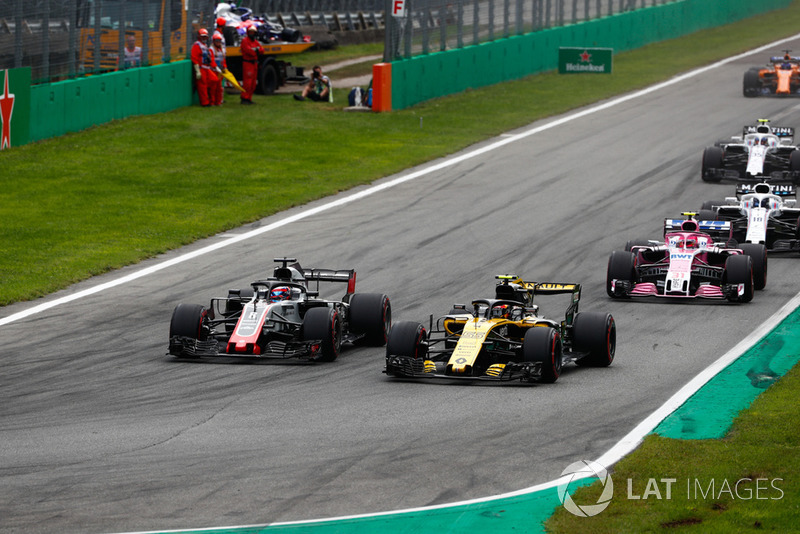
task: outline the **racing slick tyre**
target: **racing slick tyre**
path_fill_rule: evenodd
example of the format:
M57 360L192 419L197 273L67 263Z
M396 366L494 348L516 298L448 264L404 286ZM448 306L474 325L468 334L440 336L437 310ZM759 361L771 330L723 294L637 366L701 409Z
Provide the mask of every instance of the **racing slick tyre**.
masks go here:
M389 298L383 294L363 293L365 294L353 294L350 298L349 316L350 315L349 325L351 333L364 334L364 341L373 346L382 346L386 344L391 327L391 307Z
M422 324L410 321L402 321L394 324L389 334L386 346L386 356L404 356L416 359L424 359L427 355L427 347L424 343L427 338L427 334L426 330Z
M282 28L280 35L281 40L292 43L302 41L302 34L299 30L291 28Z
M615 280L632 284L636 282L636 255L629 251L613 251L609 258L607 270L607 285L606 283L607 294L612 298L617 298L621 296L616 294L612 288L612 281Z
M257 91L261 94L269 95L273 94L279 85L278 73L274 64L269 60L265 60L259 65L258 76L258 82Z
M790 155L789 165L789 169L792 174L791 178L793 183L800 186L800 150L794 150Z
M763 290L767 281L767 275L768 259L766 246L762 244L750 243L743 243L738 246L743 252L751 258L753 273L753 284L755 290Z
M616 326L612 315L608 313L596 312L582 312L575 315L572 326L572 348L574 352L587 353L587 355L575 361L579 366L608 367L614 359L616 342Z
M176 337L180 337L203 341L207 339L208 333L208 329L206 325L206 320L208 312L204 306L195 304L182 304L177 305L173 312L170 324L169 337L171 341L169 351L171 355L186 357L192 357L181 350L181 345L173 345L172 340Z
M717 221L717 212L713 210L709 209L700 209L696 216L696 221Z
M743 80L743 95L746 97L753 97L758 96L760 89L760 84L759 73L760 69L756 68L752 68L745 72Z
M239 46L241 41L241 37L238 33L236 28L232 26L226 26L222 28L222 32L226 46Z
M633 239L626 242L624 250L627 252L630 252L634 246L649 246L650 244L649 240L645 239Z
M523 342L523 360L529 362L541 362L542 366L540 381L546 383L554 383L559 377L561 373L563 361L562 346L560 334L553 328L549 327L531 327L525 334Z
M334 361L338 356L341 348L342 338L342 328L340 318L338 312L332 308L323 307L309 309L306 313L303 322L303 337L304 341L321 340L319 352L313 361L328 362Z
M711 182L719 182L721 179L721 172L723 168L724 152L722 148L714 146L703 149L701 176L704 181Z
M732 295L728 296L728 301L746 303L752 300L754 293L753 272L751 256L744 255L734 255L727 258L724 269L723 276L723 283L732 284L744 284L744 290L742 295Z

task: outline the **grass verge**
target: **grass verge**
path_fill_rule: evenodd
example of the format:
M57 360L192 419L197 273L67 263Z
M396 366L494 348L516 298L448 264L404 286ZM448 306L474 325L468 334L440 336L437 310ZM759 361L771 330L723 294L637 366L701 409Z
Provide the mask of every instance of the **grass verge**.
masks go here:
M594 517L577 517L560 507L545 526L547 532L596 534L625 532L648 533L682 533L799 532L797 520L800 515L800 422L797 399L800 394L800 367L795 367L756 399L752 405L738 416L727 436L718 440L676 440L650 435L636 451L616 464L613 471L614 495L608 508ZM599 482L575 491L572 499L577 503L596 503L602 489Z
M789 8L735 24L616 55L613 76L560 76L552 72L424 103L411 109L384 114L342 113L348 88L336 89L335 104L298 103L289 94L256 98L257 106L241 107L232 99L221 108L190 107L155 116L136 117L1 152L3 172L0 178L0 241L3 245L0 257L0 305L36 298L92 276L127 265L214 234L437 158L508 130L668 78L676 74L796 33L800 25L800 0ZM345 50L304 56L303 63L320 64L349 56Z

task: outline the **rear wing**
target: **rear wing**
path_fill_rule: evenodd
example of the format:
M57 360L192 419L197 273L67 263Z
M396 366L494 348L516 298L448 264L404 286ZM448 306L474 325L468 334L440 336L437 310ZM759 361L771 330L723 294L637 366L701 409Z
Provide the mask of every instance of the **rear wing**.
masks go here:
M499 291L504 287L519 287L519 291L527 295L527 303L532 305L536 295L548 295L571 294L572 298L566 312L566 323L571 325L574 314L578 312L578 304L580 299L581 289L581 285L574 283L538 282L526 281L515 275L498 275L494 278L504 281L496 287L496 294L500 299L502 291ZM508 289L504 292L508 293Z
M732 226L730 221L698 221L694 219L671 219L667 218L664 223L664 235L671 232L688 231L683 229L683 224L688 221L696 222L697 230L692 229L691 231L696 231L703 232L711 236L726 239L730 238L732 230Z
M354 293L355 289L356 275L356 271L351 269L347 270L321 269L306 269L304 268L300 270L307 281L317 281L316 287L319 288L319 282L332 282L347 283L347 295Z

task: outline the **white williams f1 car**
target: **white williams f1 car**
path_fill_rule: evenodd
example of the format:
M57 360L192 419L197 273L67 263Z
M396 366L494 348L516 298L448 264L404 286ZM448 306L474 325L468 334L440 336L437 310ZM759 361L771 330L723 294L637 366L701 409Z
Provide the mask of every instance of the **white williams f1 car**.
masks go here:
M724 178L742 180L755 179L763 181L770 178L788 180L800 183L800 152L793 143L794 127L769 127L767 119L760 119L758 126L744 126L742 136L734 136L728 141L720 141L704 150L702 160L702 180L710 182L718 182Z
M733 238L740 243L764 245L771 253L782 252L800 252L800 209L796 205L796 198L786 198L795 195L795 186L760 183L755 185L739 184L735 197L729 197L722 201L705 201L698 215L698 219L713 221L729 221L732 226Z

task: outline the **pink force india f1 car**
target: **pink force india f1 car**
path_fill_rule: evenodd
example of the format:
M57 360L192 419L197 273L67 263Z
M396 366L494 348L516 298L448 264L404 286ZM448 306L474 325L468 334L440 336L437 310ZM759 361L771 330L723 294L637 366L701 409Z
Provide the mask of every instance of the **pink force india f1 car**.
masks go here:
M715 242L711 234L730 236L731 228L729 221L698 221L690 219L666 219L664 227L664 241L633 240L627 243L625 249L612 252L608 261L606 290L611 298L650 297L725 299L732 302L749 302L754 296L754 264L758 264L759 273L766 281L766 253L754 258L747 254L734 242ZM694 213L685 213L691 217Z
M304 269L292 258L274 259L281 264L268 279L253 281L248 288L229 290L226 298L212 298L209 307L192 304L179 304L174 310L170 324L169 353L179 358L230 357L286 359L292 358L307 361L332 361L336 359L343 343L361 341L374 346L384 346L391 328L391 306L387 296L379 293L355 293L356 272L352 270ZM319 282L336 282L346 284L346 292L342 300L326 300L319 298ZM309 286L311 282L316 282L314 289Z
M578 312L581 288L580 284L527 282L513 275L500 275L494 298L474 299L471 306L457 305L447 314L434 321L431 314L428 330L419 322L404 321L394 324L387 343L385 373L392 377L408 379L437 379L508 382L512 381L553 383L559 378L563 364L571 362L584 366L606 367L613 362L616 344L616 327L612 314L595 312ZM564 318L560 320L549 319L540 314L534 298L565 293L570 297Z

